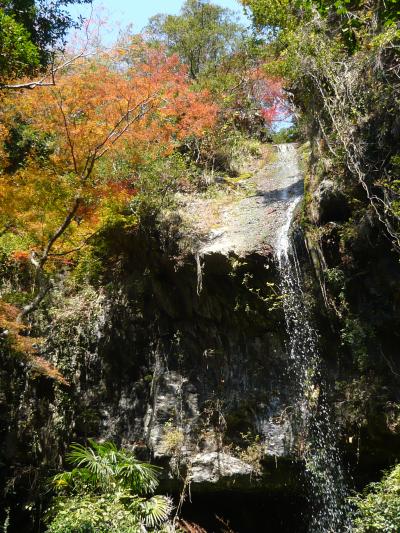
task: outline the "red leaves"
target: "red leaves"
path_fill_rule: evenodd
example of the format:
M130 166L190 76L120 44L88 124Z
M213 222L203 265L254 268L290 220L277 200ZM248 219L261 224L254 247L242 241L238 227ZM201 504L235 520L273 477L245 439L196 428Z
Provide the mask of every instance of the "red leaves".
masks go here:
M16 250L18 251L14 251L11 255L12 259L17 262L25 262L29 260L29 254L27 251L23 250Z
M253 83L253 93L255 98L260 102L262 115L267 124L270 125L276 120L283 120L288 116L289 112L283 89L283 80L280 78L271 76L267 76L262 68L257 68L252 71L251 76Z

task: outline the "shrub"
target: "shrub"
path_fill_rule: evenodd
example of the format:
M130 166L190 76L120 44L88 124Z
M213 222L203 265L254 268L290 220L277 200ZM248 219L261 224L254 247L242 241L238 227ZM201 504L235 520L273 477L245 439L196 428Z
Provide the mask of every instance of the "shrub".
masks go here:
M352 498L352 502L355 504L356 512L353 524L353 531L356 533L373 533L377 532L394 533L400 531L400 464L394 467L390 472L385 473L381 481L372 483L367 486L363 493Z
M49 533L133 533L151 531L161 531L165 528L172 509L171 499L164 496L147 496L153 493L157 485L158 467L138 461L130 451L119 449L111 442L97 443L89 439L89 446L73 444L66 460L74 467L71 471L65 471L53 477L52 484L58 493L46 515Z

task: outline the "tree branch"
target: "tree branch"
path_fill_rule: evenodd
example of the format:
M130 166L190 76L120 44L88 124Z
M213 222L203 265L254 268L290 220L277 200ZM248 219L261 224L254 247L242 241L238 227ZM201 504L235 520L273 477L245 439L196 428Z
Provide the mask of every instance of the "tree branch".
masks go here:
M10 84L0 83L0 89L8 90L33 89L37 87L47 87L56 85L56 76L57 72L65 68L80 58L84 57L88 55L83 51L78 54L60 64L53 68L41 78L37 80L31 80L31 81L14 84Z
M55 243L64 233L71 223L77 211L81 204L82 200L80 197L77 197L74 202L70 210L62 223L59 227L53 234L49 240L40 258L39 263L39 268L42 270L48 258L52 248Z
M70 133L67 119L63 108L61 95L60 94L60 99L57 99L57 102L58 106L63 118L64 127L66 134L71 153L71 155L75 172L78 174L78 168L76 159L75 154L74 146Z

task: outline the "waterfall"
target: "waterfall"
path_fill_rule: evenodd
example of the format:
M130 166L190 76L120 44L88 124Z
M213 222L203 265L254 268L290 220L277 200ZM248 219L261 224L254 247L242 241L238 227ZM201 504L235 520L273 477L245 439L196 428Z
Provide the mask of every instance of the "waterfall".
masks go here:
M290 198L281 198L287 202L286 220L277 239L276 248L279 264L286 327L288 339L289 375L294 390L295 404L295 413L294 417L298 436L300 452L305 464L306 476L309 486L309 497L312 515L309 527L310 533L338 533L350 530L349 523L349 507L347 503L347 489L339 451L336 444L336 432L332 423L330 410L325 394L324 380L321 371L321 359L318 347L318 335L312 324L302 288L302 278L295 250L290 241L290 227L295 209L303 195L296 188ZM296 147L292 145L280 145L280 166L285 166L294 178L299 176Z

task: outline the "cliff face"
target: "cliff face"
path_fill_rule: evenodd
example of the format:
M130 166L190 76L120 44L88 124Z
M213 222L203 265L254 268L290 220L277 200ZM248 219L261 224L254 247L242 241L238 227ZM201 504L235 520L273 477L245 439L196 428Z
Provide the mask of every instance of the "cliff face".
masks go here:
M5 505L12 508L11 527L25 527L30 513L40 513L41 479L61 466L62 457L70 442L87 438L108 439L135 450L139 457L164 465L163 489L177 493L190 481L192 493L215 494L223 509L223 495L228 491L262 493L267 499L281 493L283 501L298 490L300 466L294 460L298 443L290 422L290 407L293 402L291 385L288 379L285 338L277 262L273 251L289 200L301 192L301 179L282 158L268 171L279 175L256 176L249 196L241 196L227 207L263 228L247 242L248 225L232 220L230 227L226 210L220 215L225 227L203 233L196 251L181 255L177 243L181 237L149 230L131 233L115 227L105 238L108 244L104 279L98 286L87 285L71 293L64 291L55 296L51 308L41 312L41 322L46 324L43 357L57 367L69 384L62 384L45 375L36 373L10 351L4 354L2 412L4 447L2 454L2 477L10 483ZM270 231L262 227L259 216L267 217ZM279 516L283 530L290 522Z
M300 241L305 241L313 267L309 272L309 279L317 280L315 294L320 303L318 312L323 348L335 385L331 393L343 436L343 444L353 464L354 478L361 483L378 475L379 471L397 461L400 441L399 424L399 378L400 361L398 352L400 325L399 303L400 271L398 254L360 184L344 177L331 181L332 163L322 143L315 140L312 146L311 167L306 179L306 201L303 208L302 233Z
M11 531L40 530L40 515L47 496L46 477L60 469L68 444L88 438L108 439L134 450L139 457L163 465L162 489L178 496L189 484L193 503L184 505L184 515L214 530L216 514L232 518L232 523L241 533L258 530L267 512L276 531L302 531L306 526L298 521L305 504L302 454L307 447L293 417L299 389L288 371L287 335L280 288L282 275L277 255L283 237L287 234L292 211L302 192L302 180L292 147L279 147L273 163L258 169L221 202L221 198L183 203L178 217L171 217L159 228L148 224L139 231L129 231L118 225L102 235L99 255L103 271L101 282L86 283L72 290L61 285L34 319L45 340L40 371L31 360L22 358L2 339L0 415L2 444L0 461L4 516L10 508ZM342 447L350 460L357 484L369 479L397 457L400 423L398 389L398 290L400 278L398 260L367 206L355 213L350 191L331 182L315 165L307 176L306 202L297 214L293 237L304 278L304 300L318 326L325 395L338 423ZM246 501L251 514L240 512L239 501ZM202 215L211 212L212 219L199 225ZM54 365L66 380L59 379L49 365Z

